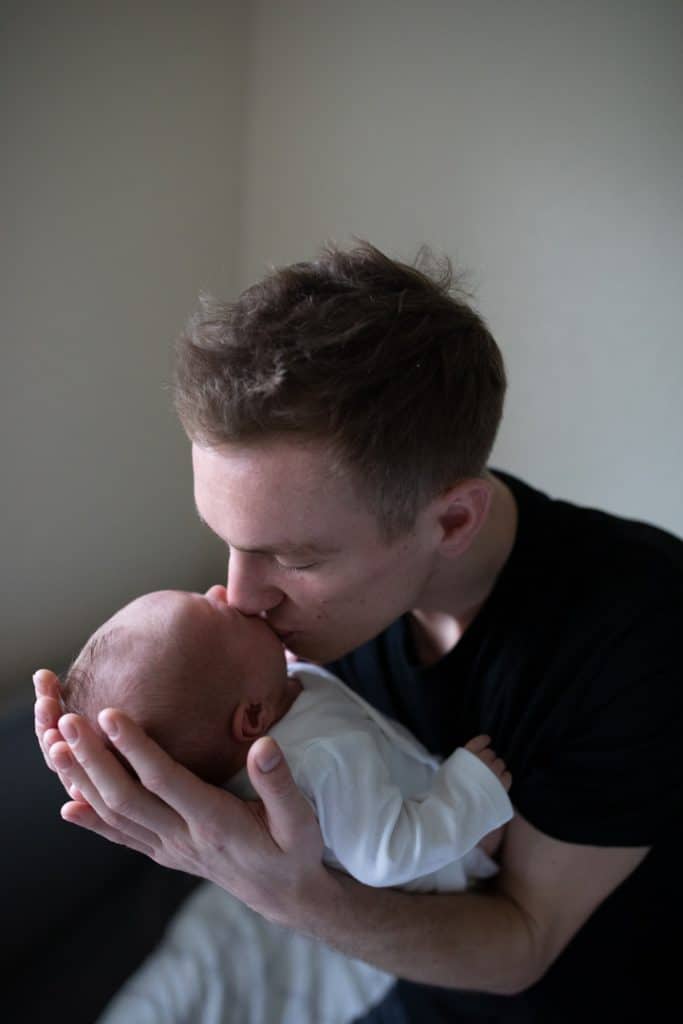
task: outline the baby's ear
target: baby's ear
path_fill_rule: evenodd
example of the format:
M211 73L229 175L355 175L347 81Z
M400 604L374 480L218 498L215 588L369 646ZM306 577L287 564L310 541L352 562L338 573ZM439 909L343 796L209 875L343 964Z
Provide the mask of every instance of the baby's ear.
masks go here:
M238 706L233 714L232 727L233 738L239 742L252 741L265 734L268 730L272 722L263 703L244 699Z

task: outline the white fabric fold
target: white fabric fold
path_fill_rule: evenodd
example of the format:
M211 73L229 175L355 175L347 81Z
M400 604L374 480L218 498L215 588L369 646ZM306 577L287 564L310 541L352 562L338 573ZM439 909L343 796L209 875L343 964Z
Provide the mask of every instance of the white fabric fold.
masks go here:
M306 663L294 663L289 672L300 680L304 689L285 716L270 730L286 757L295 780L310 801L318 817L325 846L324 859L329 865L341 868L365 884L425 890L464 888L470 879L494 875L498 866L480 850L472 852L482 837L509 820L514 811L503 785L481 760L462 747L441 763L398 723L388 719L325 669ZM255 797L244 770L226 787L244 797Z

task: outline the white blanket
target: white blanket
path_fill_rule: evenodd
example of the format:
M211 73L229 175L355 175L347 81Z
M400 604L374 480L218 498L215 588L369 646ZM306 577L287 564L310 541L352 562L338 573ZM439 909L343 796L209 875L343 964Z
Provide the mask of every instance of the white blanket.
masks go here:
M110 1002L96 1024L347 1024L380 1001L393 983L393 977L357 960L349 959L318 942L268 922L210 883L201 883L176 914L159 946Z

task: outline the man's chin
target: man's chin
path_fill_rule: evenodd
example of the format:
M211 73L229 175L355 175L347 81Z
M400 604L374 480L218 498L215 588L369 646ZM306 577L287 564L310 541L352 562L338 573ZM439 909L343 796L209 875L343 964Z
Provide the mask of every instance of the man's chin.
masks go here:
M318 639L310 637L292 635L285 644L287 651L296 658L304 661L308 661L323 665L336 660L349 653L355 647L343 646L333 639L322 638Z

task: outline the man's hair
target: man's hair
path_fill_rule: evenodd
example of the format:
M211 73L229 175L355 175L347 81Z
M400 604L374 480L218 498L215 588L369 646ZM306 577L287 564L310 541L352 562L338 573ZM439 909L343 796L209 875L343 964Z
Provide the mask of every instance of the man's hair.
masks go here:
M412 266L394 260L363 240L347 251L330 244L316 260L275 269L229 304L204 296L177 344L174 387L176 409L187 434L196 443L209 447L298 437L327 441L376 516L387 540L411 529L421 505L464 478L483 474L502 414L506 381L502 356L487 326L455 279L449 259L438 260L423 246Z

